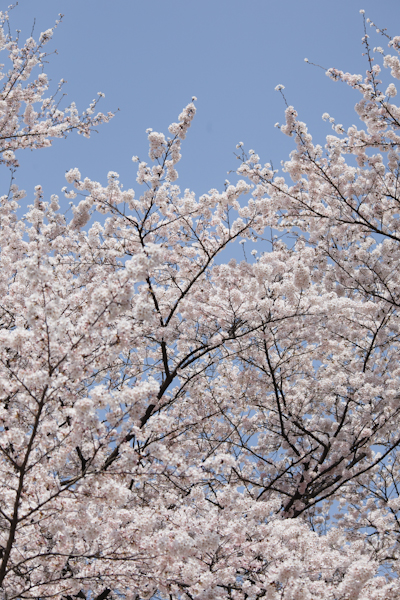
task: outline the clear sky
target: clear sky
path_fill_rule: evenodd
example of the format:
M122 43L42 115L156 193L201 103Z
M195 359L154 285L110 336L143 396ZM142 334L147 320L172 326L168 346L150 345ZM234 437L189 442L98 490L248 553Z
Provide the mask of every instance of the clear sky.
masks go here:
M46 72L53 78L53 90L61 77L67 80L68 101L76 100L79 110L85 109L99 90L106 94L100 105L103 111L120 109L116 117L89 140L73 134L66 140L56 140L51 149L19 153L21 167L16 179L29 193L25 202L30 204L34 185L41 184L48 197L65 186L64 171L77 166L83 175L105 183L108 170L117 171L125 188L132 187L139 191L135 179L137 166L130 161L133 154L147 161L147 127L164 133L193 95L197 96L197 114L183 147L183 159L178 170L182 189L189 187L199 195L214 187L222 190L227 171L239 165L233 154L238 141L260 154L262 162L272 161L275 169L294 147L294 142L273 126L283 121L285 108L281 95L273 90L277 84L283 84L288 102L296 107L302 120L306 121L315 140L321 143L331 128L320 119L326 111L346 126L358 120L353 107L359 96L344 85L332 82L321 70L304 63L304 57L327 68L334 67L363 74L368 65L362 55L363 26L360 8L380 27L388 27L390 35L400 35L400 0L196 0L20 0L11 14L11 30L22 29L21 39L29 38L35 18L35 37L52 26L59 12L66 15L48 48L59 52L50 59ZM9 179L7 170L0 171L3 191ZM375 35L372 45L383 45L384 40ZM0 9L5 10L9 1L0 3Z

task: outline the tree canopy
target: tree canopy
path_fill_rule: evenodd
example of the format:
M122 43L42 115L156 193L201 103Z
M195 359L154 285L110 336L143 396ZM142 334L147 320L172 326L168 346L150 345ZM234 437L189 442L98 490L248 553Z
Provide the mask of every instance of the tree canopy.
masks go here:
M316 144L293 106L287 106L283 133L293 137L296 146L280 172L238 144L237 182L199 196L177 186L181 147L196 112L194 97L165 134L149 131L149 162L138 161L137 181L142 193L121 186L117 172L109 172L106 186L82 176L77 167L67 172L65 196L74 202L70 220L62 211L56 194L46 199L40 186L22 218L20 206L24 196L15 179L0 201L0 586L3 600L48 598L210 600L394 600L399 598L399 456L400 228L399 151L400 108L395 104L396 84L382 85L381 78L400 79L400 37L390 38L384 30L388 49L371 47L367 33L363 39L367 68L365 77L330 69L328 75L351 86L359 95L356 111L362 124L345 128L328 115L333 131L323 146ZM0 92L1 162L15 170L20 149L43 147L74 129L86 135L113 115L94 114L96 102L80 115L73 105L62 111L54 97L44 98L49 86L43 72L30 82L31 71L44 62L44 46L52 29L22 45L6 33L7 14L3 13L0 48L13 62ZM242 261L218 259L230 244L259 239L260 250Z

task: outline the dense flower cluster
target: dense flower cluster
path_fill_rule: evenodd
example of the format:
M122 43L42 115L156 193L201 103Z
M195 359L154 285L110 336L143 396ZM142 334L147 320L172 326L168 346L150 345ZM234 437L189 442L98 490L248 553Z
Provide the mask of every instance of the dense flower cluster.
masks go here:
M365 78L330 69L329 76L345 81L363 96L356 107L363 125L345 130L325 113L334 130L323 148L315 144L293 107L288 107L283 131L295 138L297 147L279 175L254 152L242 153L237 182L199 196L176 186L181 147L196 110L192 101L169 129L170 138L148 129L150 163L138 162L137 181L144 188L140 197L122 187L117 172L109 172L107 186L83 177L77 167L67 172L66 197L81 196L69 222L60 211L58 196L45 200L40 185L24 219L16 218L22 193L15 184L0 200L0 590L3 600L50 598L110 598L192 600L391 600L399 599L400 437L400 343L399 108L394 105L395 84L382 94L374 62L369 54L370 67ZM217 257L231 242L257 241L267 227L289 233L246 260L221 263ZM28 109L23 131L6 139L10 151L27 147L45 143L55 133ZM397 77L397 56L387 56L383 64ZM390 51L399 54L399 39L390 40ZM40 45L52 34L44 32Z

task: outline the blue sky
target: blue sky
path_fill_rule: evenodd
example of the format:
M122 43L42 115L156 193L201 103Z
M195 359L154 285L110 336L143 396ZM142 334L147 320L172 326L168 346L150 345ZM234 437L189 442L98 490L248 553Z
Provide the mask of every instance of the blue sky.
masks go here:
M26 203L30 203L34 186L41 183L47 196L58 192L65 185L64 172L77 166L83 175L105 183L108 170L117 171L124 186L138 188L132 154L147 160L147 127L164 133L193 95L197 96L197 114L183 147L183 158L179 170L181 189L190 188L200 195L212 188L222 189L228 171L239 165L233 154L238 141L243 141L245 149L254 148L263 162L272 161L276 169L295 145L273 125L284 118L284 102L274 86L283 83L288 102L296 107L302 120L306 121L315 140L321 143L331 127L320 118L325 111L347 126L358 120L353 108L358 96L352 90L327 78L322 70L306 64L303 58L324 65L364 74L367 65L361 55L363 28L360 8L381 27L388 27L391 35L400 34L400 0L285 0L150 0L20 0L10 15L11 30L22 29L21 39L29 37L35 17L35 36L52 26L60 11L65 17L48 48L59 52L50 59L46 72L53 78L53 90L60 78L66 79L67 102L75 100L82 111L100 90L106 94L100 105L103 111L121 109L110 124L101 126L89 141L73 133L67 140L56 140L51 149L20 153L21 166L16 179L28 192ZM10 177L4 168L0 175L4 191ZM383 40L376 35L371 45L383 45ZM8 3L0 3L0 9L5 10Z

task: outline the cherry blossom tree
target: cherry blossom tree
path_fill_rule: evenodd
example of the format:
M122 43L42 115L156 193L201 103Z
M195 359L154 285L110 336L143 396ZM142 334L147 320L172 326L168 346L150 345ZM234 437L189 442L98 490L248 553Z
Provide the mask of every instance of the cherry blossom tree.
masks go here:
M140 196L120 185L118 173L109 172L107 186L83 177L77 167L67 173L66 197L76 199L71 220L62 215L58 196L45 200L40 185L24 219L16 217L21 193L16 187L1 198L0 223L0 394L0 584L4 600L50 598L236 600L388 600L400 598L398 574L400 497L399 432L399 156L400 108L395 105L396 85L382 86L375 53L394 79L400 79L400 37L387 38L389 51L371 48L366 34L364 41L368 69L365 77L331 69L328 76L348 83L361 97L356 107L362 126L345 129L326 114L333 127L324 147L315 144L292 106L287 107L283 132L295 138L296 147L280 174L240 148L237 182L199 196L176 185L181 146L195 114L194 98L165 135L149 130L149 162L138 161L137 182L143 190ZM218 256L229 244L257 240L262 249L258 258L222 263ZM18 139L14 148L26 147L23 131ZM53 135L51 127L40 142Z

